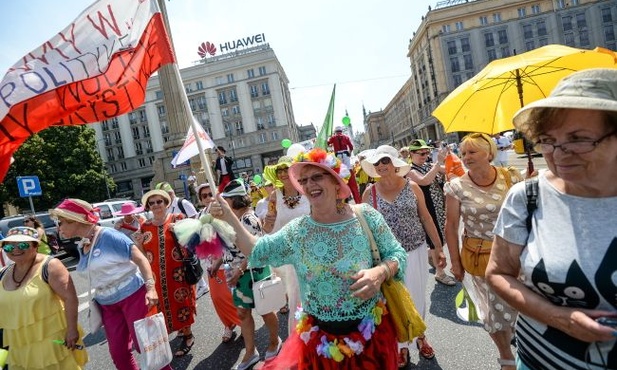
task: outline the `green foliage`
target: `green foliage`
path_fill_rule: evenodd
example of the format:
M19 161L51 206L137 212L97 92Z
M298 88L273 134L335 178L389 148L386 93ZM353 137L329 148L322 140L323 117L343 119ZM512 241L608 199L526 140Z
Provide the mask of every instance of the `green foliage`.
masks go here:
M66 197L78 198L93 202L107 198L105 180L112 191L116 188L113 180L103 169L103 163L97 149L94 129L85 125L80 126L72 126L52 127L30 137L14 154L15 161L11 166L3 182L0 186L0 200L14 205L24 210L30 210L29 198L21 198L17 187L16 176L38 176L42 189L42 196L32 198L36 211L42 211L51 208Z

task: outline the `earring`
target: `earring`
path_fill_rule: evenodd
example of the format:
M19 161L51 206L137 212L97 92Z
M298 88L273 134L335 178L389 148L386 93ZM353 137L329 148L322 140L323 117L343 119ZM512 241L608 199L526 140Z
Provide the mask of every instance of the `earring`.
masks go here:
M337 199L336 202L336 210L337 214L344 214L345 212L345 204L342 199Z

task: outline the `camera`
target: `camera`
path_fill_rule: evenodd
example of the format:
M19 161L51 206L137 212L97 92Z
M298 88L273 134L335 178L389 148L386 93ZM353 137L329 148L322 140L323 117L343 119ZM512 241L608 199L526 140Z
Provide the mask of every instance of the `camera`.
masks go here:
M595 320L601 325L606 326L617 328L617 317L600 317Z

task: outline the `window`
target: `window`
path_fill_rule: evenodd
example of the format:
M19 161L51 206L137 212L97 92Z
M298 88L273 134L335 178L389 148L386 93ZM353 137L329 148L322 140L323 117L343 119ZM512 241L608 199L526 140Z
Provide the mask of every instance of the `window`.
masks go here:
M579 4L579 0L571 0L571 5L574 6L578 6Z
M144 126L142 127L143 135L143 136L147 138L148 137L150 137L150 131L148 126Z
M149 165L153 165L153 164L155 161L155 157L152 156L148 158L149 164Z
M261 84L262 91L262 95L269 95L270 93L269 86L267 82L265 82Z
M450 60L451 72L455 73L460 71L459 61L457 57L452 57L454 58L450 58Z
M227 82L229 83L233 83L234 81L234 75L232 74L227 74L226 79L227 77Z
M461 46L462 53L463 52L470 52L471 50L470 45L469 38L463 38L460 40Z
M456 87L462 84L462 77L459 75L453 75L453 80L455 88Z
M558 9L564 9L565 7L565 0L557 0L557 5Z
M232 113L235 114L240 114L240 109L238 105L234 105L232 108Z
M462 21L459 21L455 23L455 26L457 31L461 31L464 30L464 26Z
M118 131L114 132L114 135L116 144L120 144L122 143L121 136L120 132L116 132Z
M252 98L257 98L258 96L259 89L257 85L250 85L250 94Z
M586 29L587 26L585 17L584 13L580 13L576 15L576 21L578 29Z
M540 38L538 41L538 46L544 46L548 45L548 39L546 38Z
M495 45L493 35L492 33L486 33L484 34L485 42L485 46L487 47L491 47Z
M268 126L271 127L275 127L276 123L276 122L275 118L273 114L269 114L267 118L268 120Z
M562 27L564 32L572 30L572 17L570 16L563 16L562 19Z
M447 25L443 25L442 28L443 33L449 33L451 28L449 24L445 24Z
M574 39L574 34L571 32L564 34L564 41L567 46L575 46Z
M185 85L185 90L187 93L192 92L192 90L191 83L189 83Z
M267 134L265 133L260 133L258 137L258 142L260 143L264 143L266 142Z
M124 157L123 147L122 149L122 147L118 147L117 150L118 154L118 158L121 159L125 158Z
M197 81L196 84L196 89L198 90L202 90L204 89L203 85L203 81Z
M236 134L240 135L244 133L244 131L243 126L241 121L237 121L236 123L235 121L235 128Z
M230 102L237 102L238 100L237 93L235 89L233 89L229 91L229 96Z
M447 43L448 53L449 55L453 55L457 53L456 42L454 41L448 41Z
M589 46L590 44L589 36L588 31L584 30L586 31L582 31L579 33L580 41L581 46Z
M611 8L602 8L601 11L602 19L603 23L612 23L612 17Z
M467 54L463 55L465 70L473 70L473 62L471 54Z
M533 37L533 33L531 25L527 24L528 25L523 25L523 29L524 39L532 39Z
M263 117L257 117L257 121L256 126L257 124L257 130L263 130L265 129Z
M518 15L519 18L524 18L526 15L526 9L524 8L519 8L517 9Z
M501 56L502 58L509 57L510 55L510 49L507 47L502 47L501 50Z
M221 110L221 114L224 118L225 117L229 116L229 112L228 108L222 108Z
M535 49L535 42L532 40L525 42L526 50L527 51L529 51Z
M254 69L248 69L247 72L247 76L250 80L250 78L254 78L255 76Z
M498 33L499 44L507 44L508 42L507 31L505 30L499 30Z
M537 31L537 35L540 36L546 36L547 34L547 30L546 26L545 21L539 21L536 25Z
M488 56L489 62L497 59L496 50L494 49L490 49L486 51Z
M496 23L501 22L501 17L500 13L494 13L493 16L493 23Z
M143 109L139 111L139 114L140 122L146 122L147 120L147 118L145 110L143 110Z
M219 92L218 97L220 106L221 105L227 104L227 100L225 92Z
M486 16L483 16L479 17L480 26L481 25L487 25L488 23L487 17Z
M105 131L109 130L109 125L107 121L103 121L101 125L102 126L102 130Z
M273 132L272 133L272 140L274 141L278 141L279 139L279 133L275 131Z
M137 127L132 127L132 131L133 139L139 139L140 137L139 128Z
M163 92L160 90L159 90L155 92L155 96L157 100L159 100L163 99Z
M221 76L219 76L215 78L215 84L217 85L221 85L225 83L224 80L225 79Z
M126 171L127 169L127 165L125 161L121 161L123 162L120 162L121 171Z
M259 66L259 75L262 76L266 75L266 68L265 66L261 66L260 68Z
M531 6L532 14L534 14L535 15L540 13L541 11L540 9L540 5L535 4L537 5L533 5Z
M139 158L138 160L138 164L140 168L146 167L146 162L145 158Z
M614 41L615 39L614 27L611 25L604 27L604 32L605 40L608 41Z

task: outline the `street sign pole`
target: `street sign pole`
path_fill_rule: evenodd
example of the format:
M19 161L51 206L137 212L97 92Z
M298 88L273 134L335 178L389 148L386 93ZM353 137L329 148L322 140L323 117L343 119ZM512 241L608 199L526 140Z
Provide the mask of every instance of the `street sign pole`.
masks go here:
M35 214L36 213L35 210L33 203L33 201L32 196L27 197L29 198L30 207L31 207L32 214Z

